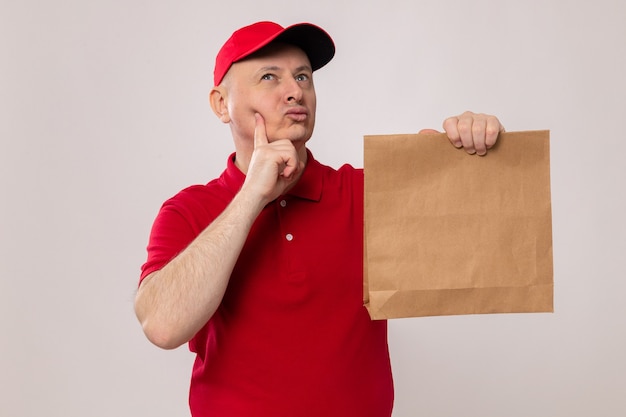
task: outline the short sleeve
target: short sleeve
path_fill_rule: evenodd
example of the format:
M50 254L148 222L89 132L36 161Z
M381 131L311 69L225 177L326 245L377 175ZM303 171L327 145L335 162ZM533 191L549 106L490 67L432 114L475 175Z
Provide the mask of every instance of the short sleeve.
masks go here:
M147 259L141 269L140 282L149 274L160 269L188 246L198 233L174 201L171 200L163 204L153 224L151 231L147 248Z

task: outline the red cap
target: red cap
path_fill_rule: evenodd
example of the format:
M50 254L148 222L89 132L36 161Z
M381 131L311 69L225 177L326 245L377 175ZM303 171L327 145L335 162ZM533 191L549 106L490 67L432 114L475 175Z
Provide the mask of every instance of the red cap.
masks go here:
M258 22L235 31L218 52L216 59L214 73L214 86L219 85L232 64L248 56L274 41L283 42L297 46L305 52L310 60L313 72L327 64L334 56L335 48L332 38L321 28L309 23L300 23L285 28L275 23L266 21Z

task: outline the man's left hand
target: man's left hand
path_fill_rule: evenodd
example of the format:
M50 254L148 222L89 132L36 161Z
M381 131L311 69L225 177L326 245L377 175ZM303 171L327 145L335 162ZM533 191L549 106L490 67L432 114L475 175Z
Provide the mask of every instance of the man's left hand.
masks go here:
M460 115L450 117L444 120L443 127L451 143L458 148L463 148L469 154L485 155L490 148L494 146L498 138L499 133L505 131L504 127L494 115L479 114L467 111ZM431 133L435 131L428 129L419 133Z
M463 147L467 153L472 154L485 155L490 148L496 143L499 133L505 131L504 127L494 115L478 114L467 111L460 115L451 117L444 120L443 127L448 137L453 145L458 148Z

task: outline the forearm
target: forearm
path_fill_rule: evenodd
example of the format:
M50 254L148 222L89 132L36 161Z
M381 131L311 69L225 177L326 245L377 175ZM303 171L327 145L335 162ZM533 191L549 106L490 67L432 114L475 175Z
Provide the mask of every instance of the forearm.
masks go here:
M246 193L240 192L219 217L214 220L189 246L160 270L146 277L138 290L135 302L135 310L138 318L148 339L158 346L168 349L177 347L191 339L210 318L218 307L226 290L230 276L252 225L264 205L263 201Z

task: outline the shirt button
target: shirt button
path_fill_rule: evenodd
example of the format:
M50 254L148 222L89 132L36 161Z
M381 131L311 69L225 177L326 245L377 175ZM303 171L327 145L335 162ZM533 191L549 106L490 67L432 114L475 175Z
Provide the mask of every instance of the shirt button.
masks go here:
M280 206L284 208L285 206L286 208L287 202L286 200L281 200L279 204L280 204Z
M288 241L292 241L293 239L293 235L291 234L287 234L286 236L286 240Z

